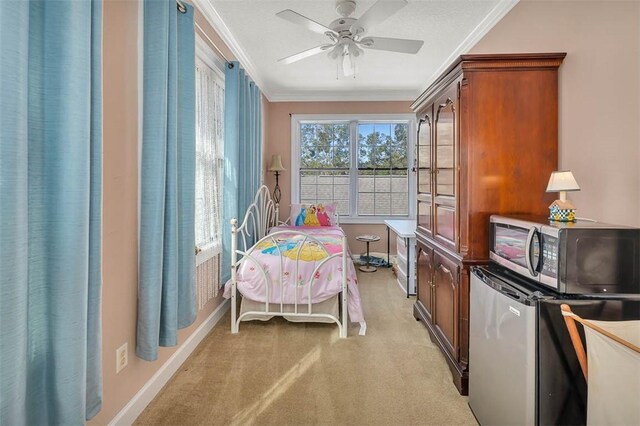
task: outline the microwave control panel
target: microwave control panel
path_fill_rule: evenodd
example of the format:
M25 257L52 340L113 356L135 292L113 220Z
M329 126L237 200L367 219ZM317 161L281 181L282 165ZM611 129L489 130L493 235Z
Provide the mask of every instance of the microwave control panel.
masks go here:
M557 268L559 263L558 258L558 238L546 235L542 235L542 273L548 276L557 277Z

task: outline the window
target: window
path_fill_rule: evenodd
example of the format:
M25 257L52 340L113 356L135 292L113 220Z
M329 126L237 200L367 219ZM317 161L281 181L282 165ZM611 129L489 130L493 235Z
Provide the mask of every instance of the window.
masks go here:
M409 198L408 166L407 149L408 123L358 123L358 203L357 207L358 215L383 216L408 216L409 212L408 202Z
M222 244L221 226L222 212L222 195L224 147L224 75L218 68L213 60L214 54L198 39L196 62L196 182L195 213L197 264L205 262L220 253Z
M349 193L350 181L350 123L301 123L300 130L301 149L300 154L300 203L335 202L339 215L349 215L350 199Z
M413 160L413 151L407 148L414 145L414 116L400 115L348 117L342 116L303 116L297 115L292 117L292 203L336 203L338 212L341 216L341 221L375 223L387 218L409 217L413 215L412 195L414 190L413 174L407 172Z

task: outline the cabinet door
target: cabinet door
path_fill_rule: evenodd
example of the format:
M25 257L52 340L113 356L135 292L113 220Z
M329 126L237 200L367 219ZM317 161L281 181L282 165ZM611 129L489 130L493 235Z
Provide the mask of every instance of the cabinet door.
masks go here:
M457 208L458 162L458 86L459 82L455 82L435 105L434 134L434 162L433 185L434 203L434 224L433 231L436 238L457 251L458 219Z
M442 336L449 350L457 361L459 354L458 350L459 302L459 266L455 263L439 253L435 251L434 256L435 271L434 272L434 296L433 323Z
M434 234L432 232L433 226L433 205L432 200L430 195L426 196L423 194L419 194L417 201L418 202L417 209L417 224L420 233L425 234L430 237Z
M417 162L417 199L418 203L417 210L418 212L417 225L424 234L432 237L433 223L432 181L433 167L432 169L433 157L432 153L433 145L432 143L433 133L432 125L433 121L433 104L427 108L426 112L420 120L418 129Z
M417 277L418 281L417 298L424 308L426 312L427 319L432 322L433 302L434 276L433 249L420 244L418 245L417 264Z

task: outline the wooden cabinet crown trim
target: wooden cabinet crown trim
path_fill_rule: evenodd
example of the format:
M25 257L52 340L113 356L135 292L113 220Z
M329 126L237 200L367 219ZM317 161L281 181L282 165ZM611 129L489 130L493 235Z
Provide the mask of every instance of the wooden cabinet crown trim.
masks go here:
M559 60L560 63L566 56L566 52L550 52L546 53L516 53L502 54L498 53L488 54L464 54L459 57L458 61L472 62L470 61L481 62L490 62L519 61L525 61L529 62L553 60Z
M477 71L483 69L510 69L514 70L521 69L532 69L536 68L545 69L554 69L559 67L566 55L566 52L556 52L554 53L526 53L504 54L468 54L460 56L448 67L446 71L436 77L428 87L410 106L413 111L418 111L425 106L426 102L436 95L451 82L463 71Z
M462 63L462 69L465 71L469 70L474 71L485 69L490 69L492 70L499 69L520 70L518 69L527 70L532 68L543 69L554 69L559 67L563 60L548 60L546 61L537 61L533 62L529 61L523 61L489 62L476 62Z

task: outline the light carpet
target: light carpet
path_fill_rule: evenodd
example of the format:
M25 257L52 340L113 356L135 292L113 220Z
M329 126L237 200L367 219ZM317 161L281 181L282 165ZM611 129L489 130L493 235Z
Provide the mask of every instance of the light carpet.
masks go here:
M229 313L208 335L176 374L136 421L137 425L247 425L428 425L477 424L467 404L467 398L459 395L451 381L451 375L442 354L430 340L425 327L413 318L412 307L415 298L407 299L388 268L369 274L359 273L359 286L368 327L366 336L357 336L358 325L350 325L348 339L339 339L337 325L302 323L290 323L278 317L268 322L242 322L237 336L229 333Z

